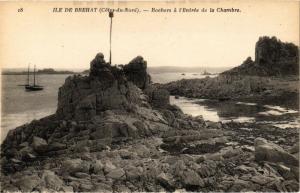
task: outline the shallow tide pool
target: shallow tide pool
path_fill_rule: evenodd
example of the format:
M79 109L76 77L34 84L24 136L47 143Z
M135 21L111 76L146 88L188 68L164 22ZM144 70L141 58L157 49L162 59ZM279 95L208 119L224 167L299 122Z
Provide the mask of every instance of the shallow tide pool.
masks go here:
M232 121L239 122L254 122L264 124L270 124L274 126L282 128L286 128L290 127L299 128L299 112L295 110L282 107L278 106L266 105L255 103L251 103L232 101L225 101L221 102L216 100L200 99L191 99L184 97L180 97L170 96L170 100L171 104L177 105L184 113L194 116L202 116L204 120L207 120L217 122L228 122Z

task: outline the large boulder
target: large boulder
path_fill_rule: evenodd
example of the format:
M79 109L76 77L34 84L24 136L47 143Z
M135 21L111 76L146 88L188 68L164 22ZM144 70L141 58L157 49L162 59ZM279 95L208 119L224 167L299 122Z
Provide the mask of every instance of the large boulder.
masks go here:
M183 184L185 184L185 186L189 187L191 186L195 186L204 187L204 184L205 186L203 179L197 174L198 173L192 170L186 170L188 171L183 171L181 178L182 178Z
M32 141L31 145L34 151L39 152L37 153L42 153L46 151L47 151L47 147L48 147L47 141L39 137L34 136Z
M125 169L126 173L126 178L130 180L141 178L139 177L141 176L143 172L143 168L141 167L136 167L131 165L127 165Z
M157 179L162 186L169 190L170 190L174 191L175 187L174 187L175 185L174 180L173 180L171 175L167 174L162 172L163 173L160 173L157 177Z
M80 159L67 159L62 162L62 166L61 169L62 173L68 173L73 174L77 172L89 173L90 168L90 164Z
M30 192L41 183L41 179L37 174L34 174L30 175L25 175L23 176L15 182L15 186L17 186L21 191L22 192Z
M118 169L114 169L109 172L106 176L106 177L114 179L117 179L115 180L122 178L124 175L125 177L125 171L121 168L116 168Z
M60 190L64 183L63 182L54 172L49 170L45 170L42 175L42 179L44 180L45 186L47 188L51 190L58 191Z
M109 64L105 62L104 57L105 56L101 53L98 53L95 57L90 63L90 76L99 76L103 74L101 73L106 71L104 70L107 69L111 66Z
M295 157L283 149L279 146L262 138L256 138L254 143L255 147L255 159L258 161L280 162L281 162L287 165L298 166L299 164L299 160Z
M140 56L138 56L128 63L130 64L124 66L123 69L126 76L128 80L132 82L138 87L141 89L143 89L147 88L150 83L150 77L147 72L147 62Z

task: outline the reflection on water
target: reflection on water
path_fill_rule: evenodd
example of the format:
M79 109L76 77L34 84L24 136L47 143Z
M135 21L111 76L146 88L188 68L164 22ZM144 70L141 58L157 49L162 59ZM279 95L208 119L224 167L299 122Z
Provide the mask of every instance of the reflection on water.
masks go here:
M171 104L174 104L181 108L185 114L189 114L193 116L198 116L200 115L206 120L218 122L219 121L226 122L231 121L246 122L255 121L254 115L261 109L255 105L240 102L236 103L232 102L220 102L216 100L194 99L189 99L184 97L180 97L177 99L173 96L171 96L170 99Z
M267 105L256 103L251 103L232 101L224 101L199 99L189 99L184 97L180 97L176 99L173 95L170 99L171 104L174 104L181 108L184 113L189 114L193 116L203 116L204 120L216 121L227 122L233 121L238 122L254 122L264 124L270 124L280 128L295 127L299 127L299 115L298 111L277 106Z
M220 121L225 123L227 122L231 122L231 121L243 123L248 122L255 122L255 118L253 117L246 117L240 116L236 118L232 117L222 118L220 118Z
M208 75L204 75L200 73L184 73L184 76L182 73L178 72L170 72L168 73L152 73L151 76L151 80L155 83L166 83L182 79L189 79L200 78L198 79L204 78L208 76L209 77L216 77L217 75L218 74Z
M299 112L291 109L288 109L278 106L264 105L264 107L268 108L266 109L271 109L264 112L259 112L260 115L280 115L294 113L295 113Z
M189 114L193 116L197 116L201 115L205 120L215 121L216 122L220 120L220 118L217 113L217 111L207 108L206 106L198 105L196 102L204 101L204 99L190 99L183 97L178 98L180 99L175 99L175 97L174 96L170 96L170 103L176 105L181 108L181 109L185 114Z
M245 105L256 106L257 104L258 103L253 103L239 102L235 103L238 104Z

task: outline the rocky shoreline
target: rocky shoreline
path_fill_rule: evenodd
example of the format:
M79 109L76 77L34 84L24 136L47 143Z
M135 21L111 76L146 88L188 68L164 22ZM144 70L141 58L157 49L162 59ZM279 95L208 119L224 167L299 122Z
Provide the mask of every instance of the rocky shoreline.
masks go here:
M185 114L177 107L170 104L168 91L150 83L150 77L147 73L147 64L141 56L137 57L127 64L121 67L111 66L105 62L103 54L99 53L92 62L89 76L81 76L77 75L67 78L64 85L59 89L57 110L55 114L11 130L1 146L1 190L13 192L18 191L26 192L37 191L92 192L130 192L191 191L261 191L276 192L299 191L299 129L281 129L269 126L259 127L253 123L225 123L205 121L201 116L193 117Z
M298 91L299 77L293 76L288 78L268 77L249 76L233 75L220 75L213 78L207 77L203 79L184 79L164 84L158 84L159 88L168 90L171 95L188 97L189 98L200 98L217 100L222 101L228 100L248 102L264 101L265 104L272 105L278 105L297 110L299 106L299 93Z
M236 100L245 101L266 100L264 101L275 99L281 102L286 102L287 107L295 109L298 109L299 105L299 47L291 43L286 43L282 42L275 37L260 37L255 46L255 58L254 62L249 56L241 65L221 73L219 76L213 78L207 77L203 79L184 79L161 85L159 87L167 90L173 95L183 96L193 98L200 98L224 100Z

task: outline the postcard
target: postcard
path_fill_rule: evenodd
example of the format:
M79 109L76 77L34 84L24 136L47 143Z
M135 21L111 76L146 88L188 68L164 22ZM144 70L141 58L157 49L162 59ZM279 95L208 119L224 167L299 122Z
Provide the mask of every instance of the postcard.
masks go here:
M299 1L249 0L242 1L230 0L195 1L191 0L165 1L0 1L0 32L1 100L1 192L204 192L299 192L299 23Z

